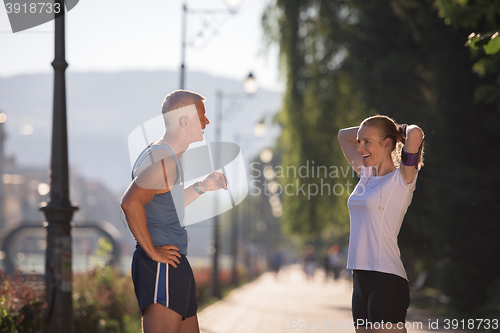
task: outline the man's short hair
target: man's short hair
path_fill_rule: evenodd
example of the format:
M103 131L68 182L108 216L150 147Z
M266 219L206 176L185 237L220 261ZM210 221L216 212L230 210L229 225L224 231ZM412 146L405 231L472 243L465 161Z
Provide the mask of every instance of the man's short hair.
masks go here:
M190 91L184 90L176 90L166 96L163 102L162 107L162 114L184 107L194 104L198 102L206 100L206 98L196 93Z
M162 113L164 118L166 129L170 131L174 130L178 127L180 117L186 116L192 119L198 119L196 104L205 100L205 98L199 94L185 90L177 90L165 96L162 106Z

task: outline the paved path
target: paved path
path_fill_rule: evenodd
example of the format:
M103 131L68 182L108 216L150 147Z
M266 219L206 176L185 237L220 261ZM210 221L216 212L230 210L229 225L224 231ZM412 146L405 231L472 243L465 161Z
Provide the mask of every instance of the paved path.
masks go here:
M272 273L265 273L257 280L233 291L224 299L206 308L198 314L199 318L201 333L263 333L308 332L315 333L340 331L345 332L354 332L351 313L351 299L352 287L351 282L345 280L324 282L324 276L317 272L315 281L307 281L299 267L295 266L282 271L278 280ZM428 326L429 319L416 310L411 309L408 314L407 325L414 323L422 323L421 327L414 329L408 329L409 333L423 333L450 332L451 330L438 329L430 330Z

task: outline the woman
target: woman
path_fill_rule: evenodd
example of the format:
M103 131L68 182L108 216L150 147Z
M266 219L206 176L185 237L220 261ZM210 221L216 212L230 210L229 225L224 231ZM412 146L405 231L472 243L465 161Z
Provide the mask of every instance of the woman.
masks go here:
M353 270L353 281L354 285L352 303L353 318L357 332L378 332L388 329L406 332L405 325L406 312L410 302L408 279L400 257L397 238L406 211L411 202L417 179L418 171L423 164L423 131L416 125L398 125L389 117L378 115L365 119L360 126L340 130L338 138L345 156L348 161L361 178L348 200L351 228L347 268Z

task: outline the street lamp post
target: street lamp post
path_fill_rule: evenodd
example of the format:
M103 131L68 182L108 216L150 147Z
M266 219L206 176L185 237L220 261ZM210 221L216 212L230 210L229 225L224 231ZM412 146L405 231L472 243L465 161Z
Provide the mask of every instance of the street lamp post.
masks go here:
M232 263L232 267L231 284L236 287L239 283L237 270L238 258L238 232L239 226L238 226L240 219L241 205L238 207L236 207L236 216L235 220L232 224L231 233L231 241ZM236 133L234 136L234 140L237 145L240 146L240 134Z
M2 112L0 110L0 175L3 175L5 170L4 153L4 145L6 137L4 126L5 121L7 120L7 116ZM4 209L5 205L5 186L3 180L0 183L0 230L6 227L5 213Z
M221 140L223 109L223 99L239 99L251 96L256 93L258 89L258 85L252 73L250 73L244 83L243 87L246 94L244 97L240 94L232 94L224 96L223 92L221 90L217 90L216 95L216 123L215 142L220 142ZM214 249L213 258L212 294L212 296L220 299L221 297L220 285L218 276L219 270L219 215L215 215L214 219L213 238L213 245ZM217 213L218 210L218 201L216 196L215 199L214 208ZM217 165L221 165L221 163L214 163ZM221 154L216 155L220 158Z
M39 209L46 215L47 241L45 272L47 309L46 307L44 332L57 333L70 333L74 332L72 300L72 285L71 220L74 212L78 207L72 205L69 199L68 159L67 138L66 103L65 78L65 71L68 65L65 59L65 31L64 0L56 0L62 10L55 17L55 58L52 64L54 71L53 118L50 176L50 199Z
M219 263L218 265L219 249L219 216L217 213L214 218L213 239L214 252L213 255L213 275L212 280L213 283L212 296L220 299L221 297L220 285L218 275L218 271ZM221 133L222 111L222 100L223 96L222 91L218 90L216 93L216 125L215 142L221 142ZM217 197L214 203L215 212L219 211L218 210L218 202Z
M229 14L231 15L236 14L243 0L224 0L227 10L203 9L188 9L187 2L183 3L182 7L183 13L182 17L181 38L181 57L180 80L180 89L185 89L185 64L186 50L187 46L189 46L186 40L187 20L187 14L191 13L194 14L212 15L220 13L225 14ZM204 31L200 31L197 35L202 35Z
M238 263L239 243L239 238L240 228L244 229L244 225L251 225L249 224L243 224L243 213L244 213L242 205L239 205L236 209L236 216L235 220L232 224L231 231L231 240L232 262L232 269L231 282L233 286L237 286L239 283L239 278L237 270ZM265 125L263 121L259 121L254 127L254 132L259 132L265 131ZM240 133L235 133L234 138L234 143L240 146L241 141L241 137ZM244 235L248 236L248 232L244 231ZM262 138L264 136L257 136L258 138Z
M180 83L180 89L184 89L185 73L185 64L186 42L186 25L188 9L187 8L187 3L184 3L183 6L182 27L182 31L181 52L181 62Z
M250 197L247 205L248 209L248 218L244 221L246 222L245 233L244 232L245 238L244 242L246 250L245 263L248 268L247 275L250 278L252 278L254 274L253 259L252 257L254 249L253 241L254 241L252 224L254 220L257 220L258 204L258 200ZM267 129L265 124L265 120L263 116L259 118L259 119L254 126L254 135L258 138L263 138L266 134ZM260 158L261 162L268 163L272 158L272 151L266 148L260 154Z

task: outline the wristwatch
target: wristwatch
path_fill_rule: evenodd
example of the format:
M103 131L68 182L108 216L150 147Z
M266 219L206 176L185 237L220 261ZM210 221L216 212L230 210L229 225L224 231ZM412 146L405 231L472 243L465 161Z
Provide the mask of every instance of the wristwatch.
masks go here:
M197 193L201 195L205 193L205 192L200 189L199 187L199 183L198 181L194 183L194 189Z

